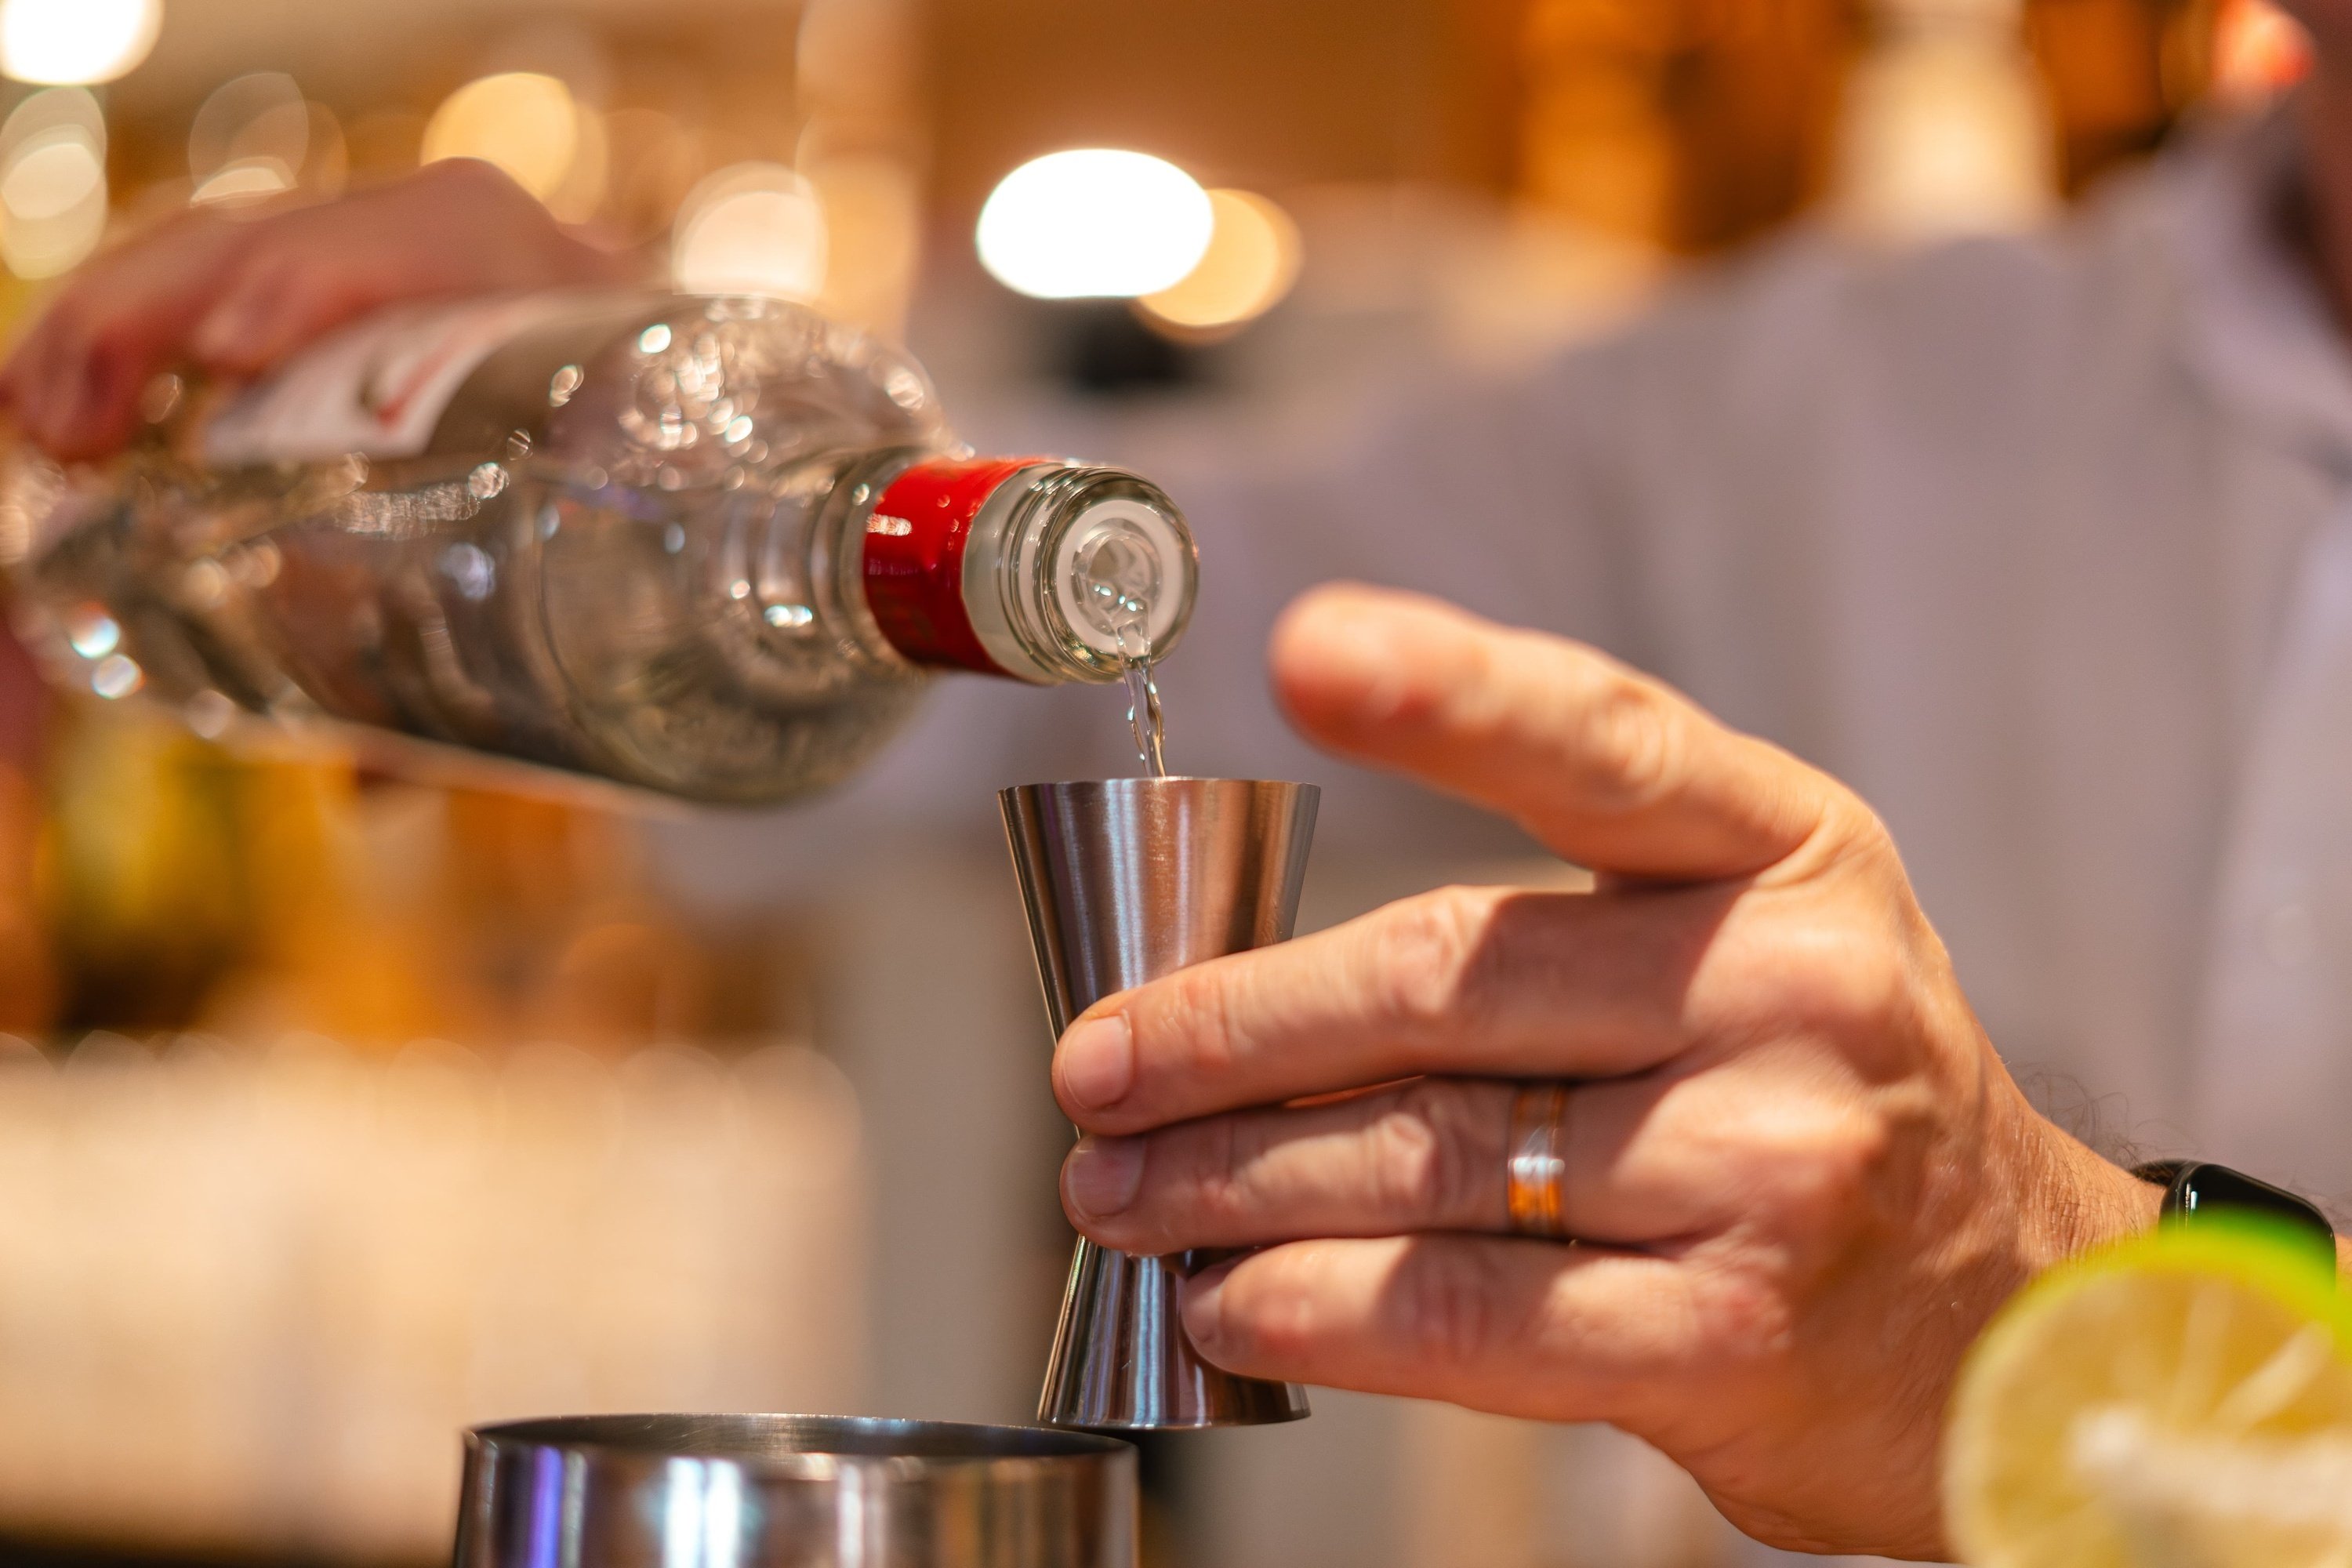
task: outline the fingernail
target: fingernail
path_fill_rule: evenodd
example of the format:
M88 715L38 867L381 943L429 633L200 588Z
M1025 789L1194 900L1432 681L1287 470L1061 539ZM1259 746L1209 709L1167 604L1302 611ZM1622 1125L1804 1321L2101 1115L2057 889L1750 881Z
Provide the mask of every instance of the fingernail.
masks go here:
M1084 1139L1066 1163L1064 1175L1065 1196L1077 1217L1098 1219L1120 1215L1132 1205L1139 1193L1144 1170L1146 1151L1141 1138L1097 1138Z
M1059 1053L1058 1076L1064 1095L1076 1107L1087 1110L1105 1110L1124 1097L1132 1086L1135 1069L1132 1033L1123 1014L1078 1023L1063 1037Z

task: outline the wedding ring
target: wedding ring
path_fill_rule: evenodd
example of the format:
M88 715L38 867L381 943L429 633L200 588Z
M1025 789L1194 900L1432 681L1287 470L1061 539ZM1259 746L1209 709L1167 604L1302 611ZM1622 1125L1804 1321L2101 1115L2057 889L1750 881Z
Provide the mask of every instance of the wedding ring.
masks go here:
M1564 1211L1565 1163L1562 1147L1570 1086L1559 1081L1522 1083L1511 1098L1506 1153L1507 1213L1511 1230L1517 1235L1549 1238L1568 1237Z

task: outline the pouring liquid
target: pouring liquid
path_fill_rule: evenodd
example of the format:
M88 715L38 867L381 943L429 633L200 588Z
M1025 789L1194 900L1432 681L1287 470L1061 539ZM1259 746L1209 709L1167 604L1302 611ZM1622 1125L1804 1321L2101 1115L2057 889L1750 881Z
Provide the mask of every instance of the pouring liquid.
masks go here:
M1164 756L1164 721L1160 695L1151 677L1148 638L1143 652L1128 655L1123 678L1129 703L1129 720L1139 759L1151 778L1168 777Z
M1164 755L1164 720L1160 695L1151 674L1154 654L1150 627L1151 612L1160 584L1152 561L1115 532L1098 540L1077 558L1080 601L1098 627L1111 637L1120 655L1129 705L1128 717L1139 757L1149 777L1168 777Z

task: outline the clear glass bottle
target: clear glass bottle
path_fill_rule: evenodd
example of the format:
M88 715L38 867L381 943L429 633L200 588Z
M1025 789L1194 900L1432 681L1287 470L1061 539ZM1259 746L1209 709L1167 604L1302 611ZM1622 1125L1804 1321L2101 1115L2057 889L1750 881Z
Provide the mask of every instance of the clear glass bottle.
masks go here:
M158 437L106 470L63 472L20 455L0 496L0 542L15 535L21 619L58 679L116 697L144 688L214 731L236 714L334 719L709 802L772 803L834 784L866 761L909 713L931 670L961 668L1032 682L1108 681L1168 652L1183 632L1196 584L1194 545L1169 498L1133 474L1045 458L979 459L956 445L918 365L862 334L791 303L749 299L538 295L404 310L345 329L233 402L199 411L171 384L150 398Z

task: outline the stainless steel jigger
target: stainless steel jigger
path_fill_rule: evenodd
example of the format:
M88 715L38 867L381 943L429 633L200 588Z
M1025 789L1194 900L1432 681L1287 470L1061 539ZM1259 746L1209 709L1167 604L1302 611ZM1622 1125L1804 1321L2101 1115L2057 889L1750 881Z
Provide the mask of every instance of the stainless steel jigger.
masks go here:
M1319 795L1316 785L1237 780L1136 778L1016 786L1000 794L1055 1037L1096 1000L1204 960L1286 940L1291 935ZM1181 1328L1179 1291L1183 1279L1221 1254L1141 1258L1110 1252L1081 1238L1075 1255L1039 1405L1038 1420L1056 1426L1137 1430L1253 1425L1296 1420L1308 1414L1303 1389L1226 1373L1199 1359Z

